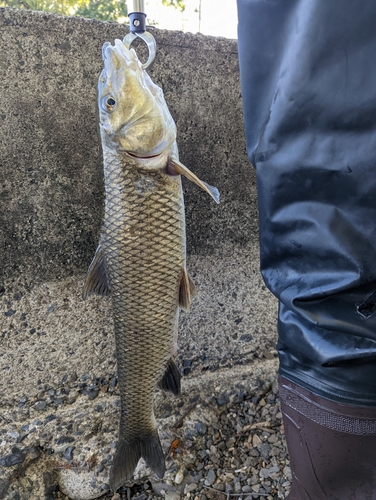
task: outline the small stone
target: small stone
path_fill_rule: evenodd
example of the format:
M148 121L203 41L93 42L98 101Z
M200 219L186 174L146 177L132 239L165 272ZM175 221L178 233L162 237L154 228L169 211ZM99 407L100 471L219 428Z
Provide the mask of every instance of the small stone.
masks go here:
M6 467L10 467L24 462L25 458L25 456L19 448L15 447L12 448L12 453L3 457L4 458L0 458L0 465Z
M286 478L287 479L290 481L292 480L292 475L291 468L287 466L285 466L283 470L283 474Z
M133 497L133 500L147 500L147 496L145 492L142 492L141 494L136 497ZM111 500L113 500L112 498Z
M248 342L252 341L252 336L249 334L243 334L245 335L241 335L239 339L242 342Z
M75 448L74 446L70 446L68 447L67 447L64 453L64 455L65 459L70 461L71 460L73 459L73 451Z
M175 477L175 483L177 484L181 484L184 478L184 472L181 468L177 473Z
M261 468L259 472L260 477L263 478L267 478L269 476L269 472L268 469L264 468Z
M217 405L219 406L223 406L229 403L229 397L226 393L222 393L218 398L216 398Z
M99 392L99 389L89 388L91 389L84 389L81 391L79 391L83 394L88 396L90 400L94 400L97 396Z
M214 470L212 469L210 469L207 475L205 480L205 484L206 486L210 486L214 483L216 479L216 475Z
M197 421L195 425L195 429L196 429L199 435L205 435L207 431L207 425L204 423L200 421Z
M268 469L268 476L272 478L273 480L276 473L279 473L279 467L275 466Z
M236 438L235 437L231 437L226 441L226 445L228 449L233 447L236 441Z
M252 442L253 446L258 447L262 444L262 442L258 435L256 434L255 433L252 439Z
M54 474L50 472L44 472L43 475L43 481L45 490L44 492L45 496L45 500L48 499L56 498L55 495L56 491L58 490L58 486L55 474Z
M74 441L74 438L70 436L61 436L61 437L57 439L56 444L60 445L58 444L70 443Z
M165 500L180 500L181 498L180 494L178 492L172 491L166 491L165 496ZM147 498L145 495L145 499Z
M272 435L268 438L268 442L272 444L276 443L279 440L277 435L274 434Z
M158 495L161 496L163 496L168 489L169 487L166 483L160 482L153 482L151 483L153 491Z
M234 481L234 489L236 493L237 493L241 491L241 486L240 482L236 481Z
M262 457L262 458L267 459L269 458L270 450L270 445L267 443L262 443L260 446L260 453Z
M194 483L187 484L185 488L185 493L188 493L193 491L197 489L197 484L193 482Z
M85 411L84 412L76 414L73 418L78 419L80 419L84 417L89 413Z
M44 410L45 409L47 405L46 401L40 400L42 401L37 401L35 404L35 409L38 411Z
M226 482L225 485L225 491L226 493L230 493L233 492L233 488L230 483Z
M55 416L57 415L51 414L49 415L45 418L44 423L45 424L54 420L58 417Z
M190 360L184 360L183 363L183 375L186 376L190 373L191 369L192 361Z
M10 317L14 315L16 312L16 310L10 309L8 311L3 314L7 317Z
M222 491L221 492L225 491L225 485L222 483L216 483L218 484L214 484L213 487L215 489L218 491Z

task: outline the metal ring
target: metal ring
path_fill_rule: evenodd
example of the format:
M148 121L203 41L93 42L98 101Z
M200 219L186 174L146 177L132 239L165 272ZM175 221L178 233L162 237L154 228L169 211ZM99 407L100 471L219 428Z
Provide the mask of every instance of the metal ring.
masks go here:
M145 70L153 61L155 57L156 53L156 42L152 34L148 32L140 33L133 33L131 32L124 37L123 42L125 46L129 49L133 41L138 37L140 38L147 44L149 52L149 56L147 62L142 65Z

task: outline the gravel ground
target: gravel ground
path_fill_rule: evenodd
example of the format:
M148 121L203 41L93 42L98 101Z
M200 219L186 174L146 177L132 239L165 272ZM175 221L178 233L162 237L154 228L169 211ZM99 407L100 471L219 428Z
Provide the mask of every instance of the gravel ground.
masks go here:
M182 492L165 490L165 497L171 500L184 498L195 500L220 499L229 499L248 500L262 498L273 500L284 498L289 493L291 476L278 401L275 394L270 390L241 403L227 405L218 410L218 425L204 435L204 446L185 478L185 485ZM127 488L123 487L115 496L109 495L103 498L110 499L143 500L160 498L161 488L155 488L149 480ZM202 432L206 431L205 426L196 426Z
M0 454L0 463L13 471L0 481L0 498L18 500L43 498L49 500L56 498L67 500L78 497L63 494L61 485L79 481L88 482L88 477L79 475L84 468L90 475L90 483L103 490L104 499L144 500L165 498L169 500L246 499L264 498L268 500L283 499L289 491L291 476L285 442L275 374L269 376L270 382L258 379L257 387L249 383L244 373L230 390L223 390L229 383L214 376L208 381L207 392L197 393L197 383L193 377L185 384L183 398L179 401L160 392L156 398L156 412L163 447L166 451L167 472L162 483L141 463L136 472L134 482L127 484L114 495L106 491L109 470L115 445L117 428L116 410L118 405L116 375L109 381L87 380L73 380L62 383L60 389L43 391L53 398L71 392L78 391L79 414L75 408L66 415L50 413L55 403L42 408L45 396L35 402L20 402L17 409L24 410L24 418L17 422L10 422L0 430L0 441L8 443L9 454ZM20 479L41 455L45 461L43 477L43 497L32 483L35 476L28 474L29 490L19 486ZM21 423L30 421L29 403L32 403L40 419L31 418L33 424ZM106 407L109 397L112 402L110 415ZM87 417L94 404L94 418ZM64 475L71 475L65 481Z
M271 387L267 385L256 394L238 394L240 401L225 405L226 395L217 399L217 424L209 428L203 423L196 423L196 429L203 438L203 447L191 468L186 474L183 491L166 491L165 498L169 500L187 499L198 500L215 500L230 499L247 500L264 498L268 500L283 499L288 494L291 483L291 473L284 435L282 416L280 412L277 385L275 381ZM147 481L121 488L115 496L109 494L103 498L133 500L160 499L161 488L153 488L153 483ZM170 450L170 455L176 453L184 453L184 447L180 450L178 442L176 450Z

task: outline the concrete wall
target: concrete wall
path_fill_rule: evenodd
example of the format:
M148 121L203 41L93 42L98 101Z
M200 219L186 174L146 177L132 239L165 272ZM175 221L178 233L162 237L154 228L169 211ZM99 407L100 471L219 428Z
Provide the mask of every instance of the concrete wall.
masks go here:
M86 269L96 245L102 216L103 198L102 170L95 123L95 98L97 77L101 69L101 47L104 42L123 37L127 31L125 26L75 18L65 18L33 12L0 9L1 50L0 55L0 150L0 245L0 269L6 279L25 273L34 280L61 278ZM178 141L182 161L204 180L218 187L223 201L218 207L196 187L185 183L187 218L188 253L209 255L225 245L254 243L257 239L257 222L255 176L245 151L236 41L153 29L158 45L157 57L149 72L153 80L163 88L167 102L178 127Z

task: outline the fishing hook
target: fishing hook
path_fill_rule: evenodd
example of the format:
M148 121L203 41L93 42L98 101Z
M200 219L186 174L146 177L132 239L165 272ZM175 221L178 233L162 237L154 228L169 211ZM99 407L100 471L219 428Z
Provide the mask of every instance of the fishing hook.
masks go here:
M130 33L125 36L123 40L124 45L129 49L133 41L138 37L142 39L147 44L149 56L147 62L142 66L145 70L154 60L156 53L156 42L152 34L146 31L146 17L144 0L128 0L128 15L130 22Z

